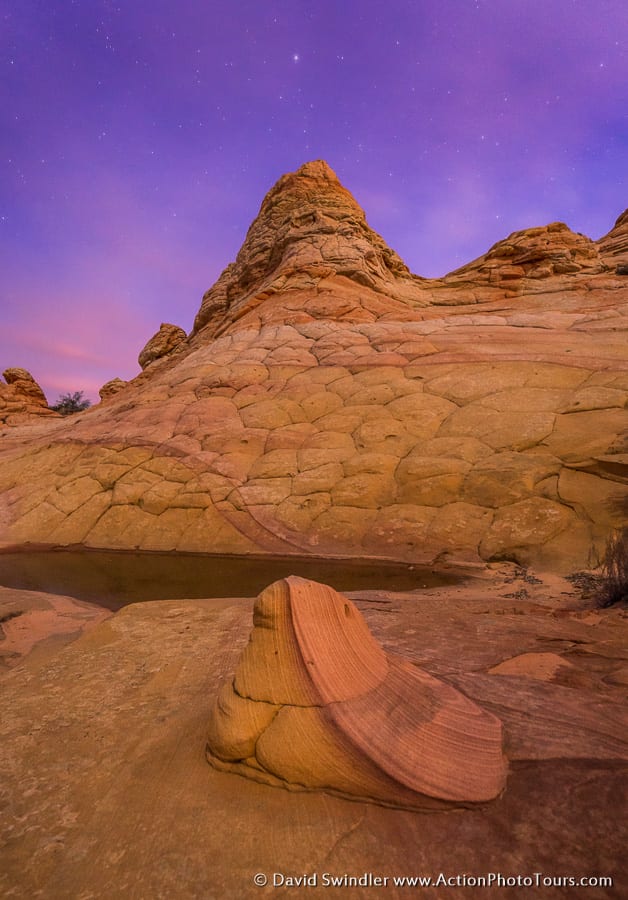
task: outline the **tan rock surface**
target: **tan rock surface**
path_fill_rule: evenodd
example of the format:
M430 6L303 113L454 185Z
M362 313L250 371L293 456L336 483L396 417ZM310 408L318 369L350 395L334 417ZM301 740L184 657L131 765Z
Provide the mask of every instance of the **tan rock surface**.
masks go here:
M627 280L615 273L615 258L623 259L625 215L605 238L595 243L558 223L513 234L474 262L441 280L415 277L367 224L361 208L320 160L282 178L268 194L236 260L205 295L190 339L169 325L148 355L158 360L107 402L82 414L80 420L39 426L3 439L0 473L0 542L49 541L107 547L388 555L419 561L455 556L478 561L506 558L570 570L598 558L619 515L609 504L622 497L627 483L628 417ZM75 507L68 498L84 476L98 483L94 495L77 490Z
M249 636L253 601L172 601L131 605L49 659L21 665L2 677L0 696L0 797L9 814L2 817L0 888L2 896L66 898L158 897L238 900L272 893L273 872L295 877L317 873L318 885L309 889L312 896L366 898L379 895L399 899L417 895L417 888L394 886L393 876L531 875L612 877L614 886L579 889L595 900L623 897L628 887L621 820L626 772L626 619L620 610L591 611L583 607L569 582L543 575L541 583L512 567L466 585L398 595L366 591L351 595L375 638L387 652L401 653L431 675L453 685L502 718L511 765L506 789L499 799L473 810L413 812L346 800L323 792L289 792L208 767L204 753L209 708L220 684L228 683ZM521 674L488 674L489 670L519 656L550 653L563 661L549 682ZM323 874L359 877L367 872L391 879L386 887L323 886ZM446 898L479 896L477 886L440 887L429 891ZM571 900L576 889L567 885L538 889L539 896ZM497 893L506 900L518 900L524 887L502 886ZM272 885L266 891L252 883L255 873L265 873ZM246 752L246 742L235 732L233 739Z

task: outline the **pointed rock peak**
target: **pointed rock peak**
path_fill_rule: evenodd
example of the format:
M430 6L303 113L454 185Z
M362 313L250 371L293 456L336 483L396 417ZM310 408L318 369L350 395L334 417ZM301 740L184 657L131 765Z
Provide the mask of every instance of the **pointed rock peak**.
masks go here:
M205 295L194 325L193 335L207 327L210 336L264 298L283 291L315 287L324 278L341 276L394 298L407 299L417 281L394 251L389 248L381 237L369 227L362 209L325 161L317 160L304 164L296 172L283 175L267 194L234 263L228 266L218 281Z
M281 178L277 184L278 185L285 181L289 181L298 178L309 178L326 180L341 185L338 177L334 171L325 160L319 159L305 163L294 173L289 173Z
M325 178L332 181L338 181L337 175L330 167L325 160L319 159L304 163L297 171L294 175L299 176Z
M353 214L364 220L364 212L349 192L343 187L336 174L324 160L316 160L304 164L296 172L283 175L269 191L263 201L260 211L247 236L247 240L257 225L269 226L279 231L287 226L301 226L305 224L306 216L318 212L322 215L326 210L332 217ZM271 221L263 221L269 216Z

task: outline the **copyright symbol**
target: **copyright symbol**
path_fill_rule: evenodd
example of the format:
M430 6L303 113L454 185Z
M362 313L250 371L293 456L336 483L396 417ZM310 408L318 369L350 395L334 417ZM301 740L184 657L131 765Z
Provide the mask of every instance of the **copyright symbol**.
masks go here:
M257 873L253 879L254 883L258 886L265 886L268 880L266 875L263 873Z

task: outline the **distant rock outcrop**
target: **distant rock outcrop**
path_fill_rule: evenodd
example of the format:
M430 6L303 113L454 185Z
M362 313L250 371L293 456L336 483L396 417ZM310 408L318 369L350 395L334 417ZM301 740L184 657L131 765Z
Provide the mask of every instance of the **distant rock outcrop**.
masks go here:
M13 425L24 424L26 420L34 416L49 415L56 415L49 407L45 396L41 388L30 373L25 369L17 367L11 367L2 372L7 385L0 384L0 424Z
M500 795L506 783L506 761L502 751L502 724L450 685L431 676L403 658L386 654L373 638L360 612L353 603L327 586L291 576L267 587L256 599L253 631L232 680L226 683L214 703L207 745L208 759L215 767L293 790L322 790L390 805L413 808L433 808L440 801L456 804L488 801Z
M594 242L559 223L514 233L477 260L439 280L415 277L367 224L363 211L324 162L316 161L281 179L267 196L237 258L204 297L191 335L165 324L140 354L145 370L120 393L76 420L29 441L0 461L0 515L0 542L42 541L108 547L227 552L307 553L388 556L431 565L444 560L484 561L506 559L569 570L597 559L612 528L623 526L628 485L628 321L625 278L615 271L625 261L626 213L602 240Z
M17 367L7 368L2 374L7 384L13 387L16 393L23 396L31 407L49 407L46 398L41 388L30 373L25 369Z
M138 358L138 362L142 369L146 369L149 365L157 360L182 351L187 340L187 334L183 329L175 325L167 323L162 323L158 332L151 337L140 353Z
M130 383L117 377L105 383L99 390L99 395L102 401L108 400L127 386Z
M523 279L544 279L557 275L567 275L577 273L599 274L604 268L597 245L587 237L573 232L563 222L555 222L544 227L532 228L516 232L493 246L485 255L450 274L448 280L459 280L465 275L484 280L487 285L499 285L510 289Z

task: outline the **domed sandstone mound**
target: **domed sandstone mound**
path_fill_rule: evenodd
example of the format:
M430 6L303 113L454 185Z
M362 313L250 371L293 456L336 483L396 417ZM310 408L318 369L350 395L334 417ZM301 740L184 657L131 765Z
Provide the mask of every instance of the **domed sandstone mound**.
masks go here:
M501 723L451 686L432 677L404 659L386 654L373 638L355 604L325 585L292 576L269 586L258 596L254 610L254 627L232 681L225 684L215 702L210 723L207 748L208 761L217 767L292 790L324 790L395 806L422 808L438 805L437 801L459 804L488 801L498 796L506 784L506 761L503 755Z
M430 565L443 560L484 561L506 559L568 571L591 562L602 552L610 530L624 525L628 485L628 352L627 279L616 272L625 238L625 215L605 238L595 243L560 223L514 233L476 261L439 280L416 277L368 225L361 208L325 163L316 160L281 178L266 197L236 259L205 295L191 335L167 325L147 344L146 368L119 392L73 421L40 422L36 430L14 430L0 452L0 543L43 542L107 548L387 556Z

